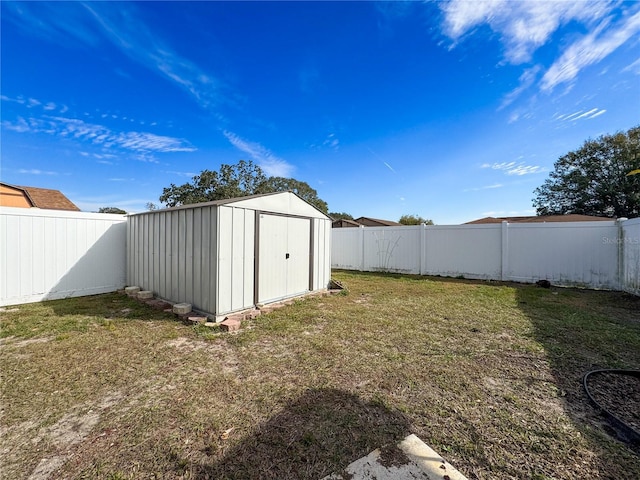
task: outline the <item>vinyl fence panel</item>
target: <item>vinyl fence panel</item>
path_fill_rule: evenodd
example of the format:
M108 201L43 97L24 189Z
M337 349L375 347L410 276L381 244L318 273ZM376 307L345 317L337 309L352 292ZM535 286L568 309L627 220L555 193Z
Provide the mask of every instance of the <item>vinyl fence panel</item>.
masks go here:
M123 288L126 280L126 217L120 215L4 207L0 207L0 305L2 306L110 292Z
M499 279L501 275L501 251L502 233L500 224L483 225L429 226L424 228L425 241L425 263L422 270L422 274L448 276L452 277L461 276L467 278L490 279Z
M509 226L508 241L508 271L505 279L522 282L534 282L540 279L547 279L553 284L569 286L584 286L594 288L616 289L618 285L618 247L603 240L609 237L617 237L619 227L614 220L610 222L578 222L526 224L513 224Z
M441 226L337 228L333 230L332 266L336 268L371 271L385 271L429 275L529 282L545 279L557 285L609 289L621 289L635 293L640 292L640 219L633 220L586 222L498 224Z
M620 246L621 254L621 278L623 290L640 296L640 218L633 219L625 221L621 227L622 235L618 237L603 239L608 243L613 243Z

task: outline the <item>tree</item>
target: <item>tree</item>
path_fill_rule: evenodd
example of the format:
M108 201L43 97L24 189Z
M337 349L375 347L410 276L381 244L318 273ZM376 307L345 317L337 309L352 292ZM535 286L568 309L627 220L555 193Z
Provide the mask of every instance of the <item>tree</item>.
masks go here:
M433 221L429 219L424 219L423 217L416 215L402 215L399 220L399 223L406 225L421 225L419 224L434 225Z
M561 157L555 162L553 170L543 184L534 191L533 205L536 209L538 215L580 214L613 217L640 217L640 176L628 175L640 167L640 125L625 132L619 132L612 135L604 135L594 140L587 140L580 148Z
M257 187L265 181L266 177L259 166L250 161L241 160L235 165L222 164L219 171L204 170L198 175L194 176L191 182L178 186L171 183L170 187L164 188L159 200L170 207L245 196L257 193Z
M344 212L338 213L340 212L329 212L328 215L333 221L343 219L350 220L354 220L354 218L349 214Z
M276 177L267 178L259 166L250 161L241 160L235 165L222 164L219 171L203 170L200 174L193 177L192 181L179 186L172 184L168 187L164 188L159 200L169 207L240 197L250 195L287 191L291 191L313 205L324 213L328 211L328 205L317 196L317 191L304 182L290 178Z
M115 207L103 207L99 208L98 213L121 214L127 214L127 212L119 208Z
M318 197L317 191L305 182L299 181L292 178L276 177L269 177L259 185L258 185L256 193L266 193L290 191L294 193L321 211L326 214L328 211L328 207L327 203Z

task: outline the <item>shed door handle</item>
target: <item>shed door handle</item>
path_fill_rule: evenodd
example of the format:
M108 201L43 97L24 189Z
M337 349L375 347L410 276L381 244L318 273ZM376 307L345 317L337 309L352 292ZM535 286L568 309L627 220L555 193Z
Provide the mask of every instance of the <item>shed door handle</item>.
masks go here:
M288 259L289 259L290 255L289 253L286 253L285 258Z

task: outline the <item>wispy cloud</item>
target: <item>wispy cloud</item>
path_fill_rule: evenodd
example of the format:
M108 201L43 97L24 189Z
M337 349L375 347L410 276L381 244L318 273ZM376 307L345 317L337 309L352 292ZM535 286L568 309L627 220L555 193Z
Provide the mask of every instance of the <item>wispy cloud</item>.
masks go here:
M608 111L605 109L594 108L588 111L581 110L570 114L562 114L554 116L554 119L560 121L572 121L593 119L602 115Z
M46 175L48 176L59 175L59 173L54 171L45 171L37 169L20 169L19 168L18 173L22 174L37 175Z
M636 75L640 75L640 58L625 67L622 71L625 72L632 72L636 74Z
M222 133L233 146L250 156L264 171L267 175L272 176L289 177L294 170L294 166L282 159L277 157L269 150L257 142L252 142L244 139L232 132L226 130Z
M131 59L155 72L189 93L202 107L208 109L216 106L226 100L221 92L223 85L216 77L204 71L194 63L176 53L154 32L150 31L138 14L136 6L130 3L123 3L117 8L98 2L54 2L50 4L39 4L27 2L19 3L7 2L7 19L30 34L73 48L92 47L104 42L109 42Z
M394 173L397 173L394 168L375 152L370 148L368 147L366 147L369 152L373 155L387 167L388 169Z
M68 111L68 107L66 105L62 105L58 106L55 102L44 102L40 100L34 98L30 98L26 99L22 96L14 98L4 95L0 95L0 100L7 102L14 103L25 106L28 108L40 107L47 112L51 112L59 108L59 112L62 113Z
M527 165L521 162L519 163L513 161L511 162L506 162L489 164L487 163L481 165L481 168L487 168L495 170L503 171L507 175L514 175L519 176L544 172L545 170L542 166L537 166Z
M535 67L525 70L522 74L519 79L519 85L515 89L510 92L504 97L499 109L503 109L512 103L525 91L533 85L540 71L541 67L536 65Z
M570 45L564 52L557 61L552 64L543 77L541 83L542 90L549 91L561 83L573 81L583 68L597 63L640 32L640 10L633 15L613 25L607 18L592 32Z
M521 0L516 2L508 0L476 1L454 0L449 2L443 2L439 5L444 14L444 31L455 42L466 34L482 24L487 24L492 30L500 35L505 47L505 58L510 63L517 64L529 61L533 52L546 43L560 26L571 21L578 21L589 25L605 16L612 8L611 2L547 2L536 0Z
M131 131L125 132L114 131L104 126L90 123L74 118L44 115L38 118L33 117L26 119L19 116L16 122L5 121L1 123L3 128L21 133L43 133L104 147L108 149L112 148L123 149L143 155L154 152L158 153L179 152L191 152L197 150L184 139L157 135L152 133ZM106 156L110 154L101 154L106 158L113 158ZM79 153L85 156L86 151Z
M580 36L558 53L558 57L544 73L540 82L541 91L550 91L559 84L571 82L576 79L582 69L599 62L640 32L640 12L636 5L624 5L614 0L587 2L523 0L515 1L505 0L472 1L464 0L454 0L439 3L443 16L443 31L453 42L452 49L467 36L475 33L478 26L487 25L498 35L505 48L504 56L506 63L519 64L530 61L534 52L549 42L560 28L572 22L581 23L588 32ZM539 71L534 69L524 73L520 80L520 85L505 97L503 108L533 84L533 78L538 76ZM616 15L621 18L614 21Z
M505 185L498 183L494 184L480 187L471 188L462 190L465 192L480 191L484 190L501 188Z
M171 171L170 171L163 171L163 173L184 177L188 177L191 178L197 175L196 173L192 172Z

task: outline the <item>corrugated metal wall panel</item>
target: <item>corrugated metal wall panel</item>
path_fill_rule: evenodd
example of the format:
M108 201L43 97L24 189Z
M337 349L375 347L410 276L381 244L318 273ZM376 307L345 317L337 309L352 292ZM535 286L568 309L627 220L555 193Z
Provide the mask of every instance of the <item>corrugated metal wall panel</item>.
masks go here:
M4 207L0 207L0 262L1 280L0 291L0 305L10 305L114 291L125 286L126 270L126 218L122 216L90 213Z
M330 220L314 219L314 225L313 229L314 235L313 248L314 268L312 284L312 290L318 290L327 288L329 282L331 277L330 241L331 224Z

